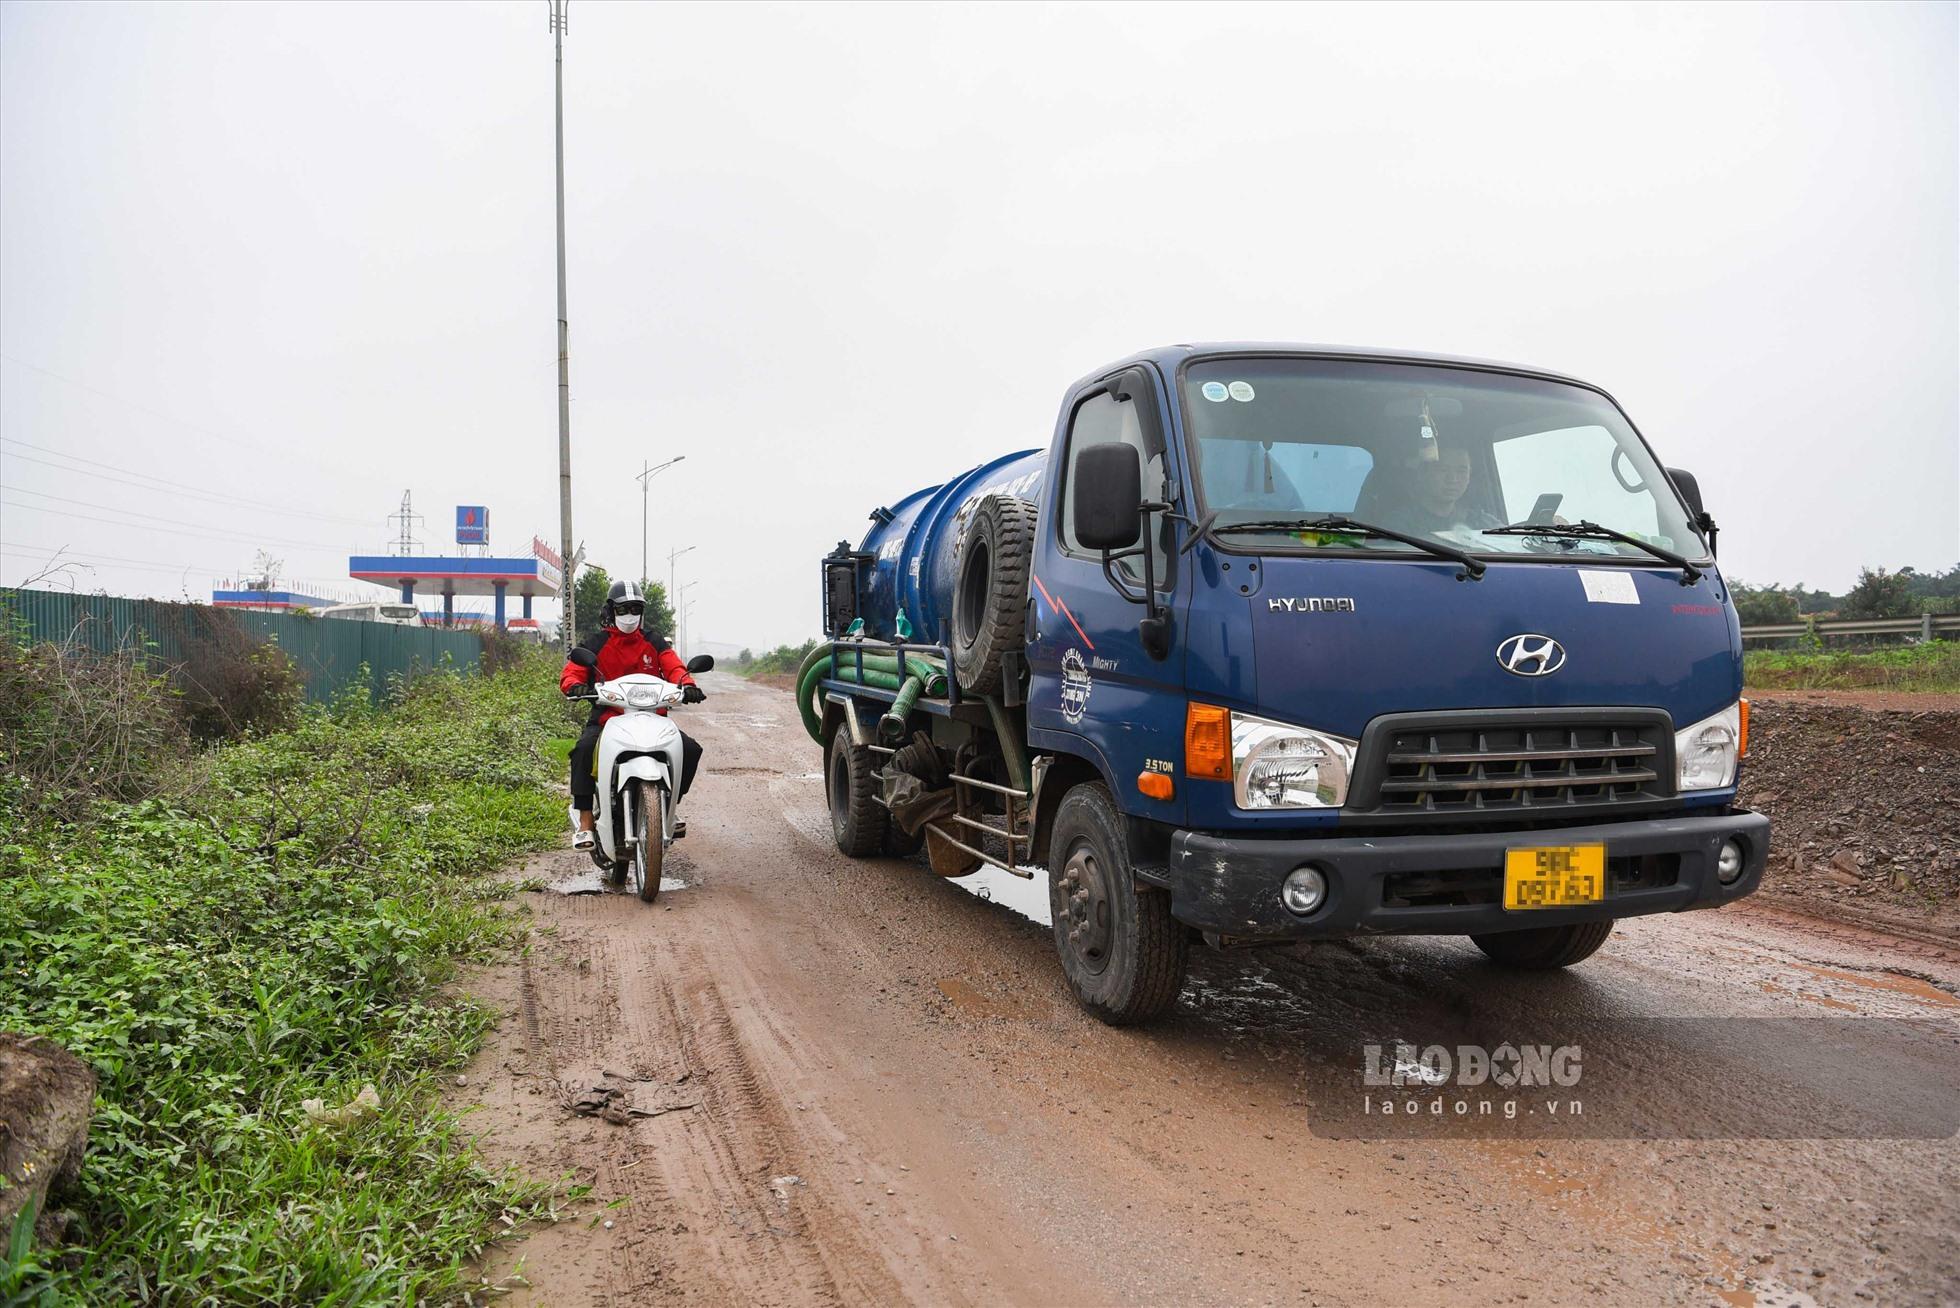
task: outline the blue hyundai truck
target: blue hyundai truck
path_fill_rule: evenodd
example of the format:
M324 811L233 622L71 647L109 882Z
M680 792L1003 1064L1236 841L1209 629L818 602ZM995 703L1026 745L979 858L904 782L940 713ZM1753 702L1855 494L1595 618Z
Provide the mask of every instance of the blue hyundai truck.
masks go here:
M803 724L826 752L826 793L838 847L853 857L924 855L938 875L1046 870L1055 941L1070 987L1086 1010L1113 1024L1150 1020L1176 1000L1194 941L1220 947L1377 934L1465 935L1500 966L1567 967L1598 950L1618 918L1719 906L1756 890L1768 856L1769 821L1736 802L1748 728L1738 616L1715 563L1716 531L1692 474L1663 467L1615 399L1592 384L1534 369L1420 353L1221 343L1153 349L1090 373L1065 393L1049 448L1007 455L877 509L861 543L841 542L821 563L825 634L796 678Z

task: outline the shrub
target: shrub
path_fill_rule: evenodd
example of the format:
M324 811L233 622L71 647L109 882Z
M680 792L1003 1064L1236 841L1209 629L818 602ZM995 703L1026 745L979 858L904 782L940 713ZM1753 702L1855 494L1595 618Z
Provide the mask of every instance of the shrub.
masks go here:
M294 724L303 700L304 680L290 656L275 643L257 638L229 611L198 605L174 605L162 622L176 638L183 657L171 672L181 692L184 719L191 736L200 743L230 739L255 731L276 731Z
M184 732L181 701L165 677L149 663L146 649L128 640L109 653L92 652L74 636L60 643L28 644L17 629L0 632L0 757L4 757L5 777L0 782L0 822L24 826L48 813L82 817L99 801L134 799L154 793L178 775L189 751Z

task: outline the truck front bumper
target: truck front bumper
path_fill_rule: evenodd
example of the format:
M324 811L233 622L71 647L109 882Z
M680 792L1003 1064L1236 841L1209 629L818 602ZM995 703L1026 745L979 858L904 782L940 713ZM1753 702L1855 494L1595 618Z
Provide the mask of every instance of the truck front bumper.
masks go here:
M1449 834L1375 834L1322 839L1241 837L1181 830L1172 837L1168 870L1173 916L1190 926L1225 937L1296 939L1378 934L1473 934L1712 907L1744 897L1760 885L1769 847L1770 821L1761 814L1735 809L1715 815L1681 815L1581 827ZM1582 906L1511 911L1502 907L1505 855L1509 849L1596 843L1607 847L1607 889L1601 902ZM1279 893L1286 875L1306 863L1319 868L1329 884L1326 900L1314 913L1299 917L1284 906ZM1744 870L1734 883L1723 886L1716 873L1719 850L1731 839L1743 848Z

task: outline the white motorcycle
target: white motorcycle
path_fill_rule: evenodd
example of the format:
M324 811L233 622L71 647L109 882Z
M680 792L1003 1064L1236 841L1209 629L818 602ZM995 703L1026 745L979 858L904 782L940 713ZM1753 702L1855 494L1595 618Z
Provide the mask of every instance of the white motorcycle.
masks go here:
M605 723L595 753L596 800L594 862L619 886L630 872L635 892L642 901L654 902L659 890L665 851L674 838L683 753L681 732L671 719L658 711L683 704L684 687L648 674L632 674L595 684L593 700L602 707L622 710ZM686 665L690 675L713 669L713 657L699 654ZM574 649L571 659L591 671L597 662L588 650Z

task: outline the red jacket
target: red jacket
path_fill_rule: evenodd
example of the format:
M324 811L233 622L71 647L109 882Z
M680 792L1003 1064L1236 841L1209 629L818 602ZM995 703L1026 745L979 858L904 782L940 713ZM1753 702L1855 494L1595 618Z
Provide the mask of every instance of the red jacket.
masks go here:
M596 656L598 667L593 672L568 659L561 672L560 693L569 693L573 687L591 681L606 681L634 673L647 673L677 685L695 685L684 663L664 640L649 638L641 631L623 633L612 627L603 627L599 633L580 643ZM594 721L603 721L621 711L615 708L598 711L596 705Z

